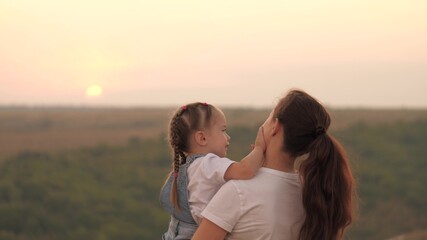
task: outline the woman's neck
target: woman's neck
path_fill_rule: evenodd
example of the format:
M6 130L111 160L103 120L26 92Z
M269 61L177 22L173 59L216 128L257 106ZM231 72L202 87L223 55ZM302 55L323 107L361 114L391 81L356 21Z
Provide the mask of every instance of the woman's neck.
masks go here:
M267 148L266 154L266 158L263 167L269 168L284 172L289 172L291 173L296 172L294 168L294 166L295 158L292 158L287 154L280 151L268 151L268 149Z

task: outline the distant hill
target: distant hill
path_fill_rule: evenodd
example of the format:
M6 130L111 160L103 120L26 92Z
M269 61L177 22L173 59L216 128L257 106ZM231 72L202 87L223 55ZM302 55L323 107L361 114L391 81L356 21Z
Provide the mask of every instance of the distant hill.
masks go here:
M73 149L88 146L95 146L101 144L123 144L130 138L155 138L165 133L169 119L174 110L173 108L95 108L51 107L10 107L2 106L0 110L0 156L13 154L25 150L56 151L67 149ZM396 122L407 122L427 119L427 109L419 110L397 109L393 110L371 109L330 109L333 120L331 126L332 130L342 129L360 122L367 124L390 124ZM250 127L259 125L265 120L271 110L267 109L237 108L225 108L224 111L227 117L229 128L236 126Z

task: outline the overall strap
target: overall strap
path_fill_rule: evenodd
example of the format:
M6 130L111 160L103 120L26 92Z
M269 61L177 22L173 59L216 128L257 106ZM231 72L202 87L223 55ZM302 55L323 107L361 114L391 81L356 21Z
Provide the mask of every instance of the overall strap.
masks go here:
M193 154L195 155L191 155L186 158L186 163L182 165L184 165L187 169L188 167L192 162L198 158L203 157L207 154Z
M175 208L169 199L171 188L172 183L174 178L172 173L169 178L163 189L162 189L160 201L163 208L179 221L191 224L195 224L197 225L195 221L192 217L188 200L188 192L187 188L188 182L187 169L194 160L198 158L202 157L206 154L195 154L187 157L185 163L179 166L177 181L177 189L178 199L181 210Z

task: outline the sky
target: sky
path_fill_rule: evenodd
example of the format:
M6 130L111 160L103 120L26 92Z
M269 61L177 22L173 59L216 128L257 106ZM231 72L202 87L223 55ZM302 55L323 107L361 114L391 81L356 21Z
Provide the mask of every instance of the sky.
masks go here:
M222 106L270 107L291 88L303 89L323 103L333 107L427 108L427 0L303 0L263 1L241 0L212 1L196 0L123 0L119 1L105 0L0 0L0 105L57 106L168 106L200 101Z

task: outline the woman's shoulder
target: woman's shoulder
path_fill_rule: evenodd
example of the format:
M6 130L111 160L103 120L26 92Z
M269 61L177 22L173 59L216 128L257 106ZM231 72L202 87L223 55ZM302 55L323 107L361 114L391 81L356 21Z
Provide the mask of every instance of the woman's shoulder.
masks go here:
M267 176L274 176L280 178L289 180L294 181L298 181L300 180L300 176L299 173L295 172L286 172L278 170L271 168L263 167L259 169L259 173L261 173Z
M284 172L273 169L262 167L258 171L254 177L250 179L244 180L230 180L226 183L232 184L237 190L247 191L245 190L263 188L268 188L272 186L286 184L296 185L300 185L300 178L298 173L292 173Z

